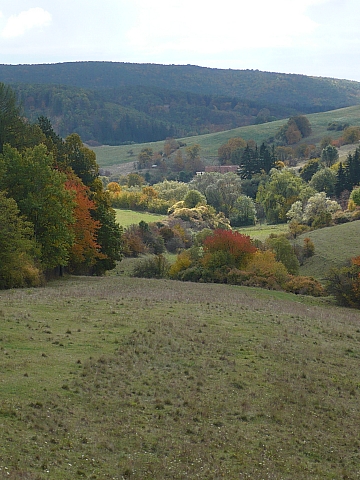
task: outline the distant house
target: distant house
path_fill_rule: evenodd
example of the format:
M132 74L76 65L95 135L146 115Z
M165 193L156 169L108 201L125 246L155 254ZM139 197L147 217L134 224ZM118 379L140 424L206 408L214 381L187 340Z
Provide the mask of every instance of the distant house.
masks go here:
M222 165L220 166L205 166L205 171L206 173L211 172L216 172L224 174L230 172L237 173L239 166L237 165Z

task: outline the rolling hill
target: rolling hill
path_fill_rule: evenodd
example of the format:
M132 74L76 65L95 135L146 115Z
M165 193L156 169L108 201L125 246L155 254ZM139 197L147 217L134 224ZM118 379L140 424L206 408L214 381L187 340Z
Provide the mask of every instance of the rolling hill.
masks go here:
M225 143L231 138L237 137L241 137L247 140L253 140L259 144L274 135L280 127L286 123L287 119L283 119L258 125L251 125L214 133L180 138L179 141L188 146L195 144L199 144L201 148L201 156L206 164L213 164L217 158L218 148ZM331 134L332 138L337 138L341 136L343 132L327 131L328 124L334 121L348 123L351 125L360 125L360 105L354 106L330 111L311 114L307 115L312 128L312 132L310 136L305 139L306 143L311 144L318 144L324 136ZM118 165L123 165L135 161L142 148L149 147L155 151L162 151L164 145L164 141L159 141L143 144L139 144L116 146L107 146L91 147L97 155L97 161L101 167L111 170ZM340 157L346 157L349 149L353 149L355 146L345 146L340 149ZM182 151L187 147L183 146Z

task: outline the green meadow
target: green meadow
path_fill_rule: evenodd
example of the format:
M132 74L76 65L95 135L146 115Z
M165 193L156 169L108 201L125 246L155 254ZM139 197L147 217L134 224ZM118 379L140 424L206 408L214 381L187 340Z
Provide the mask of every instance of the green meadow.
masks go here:
M181 283L176 281L136 279L117 274L101 278L87 277L66 278L51 282L44 288L1 291L0 378L0 478L21 479L180 479L189 478L216 479L222 478L277 479L354 479L359 477L360 375L358 366L360 355L360 312L334 306L330 298L319 299L257 289L224 285Z
M116 213L116 220L121 226L126 227L133 224L137 224L141 221L144 221L148 223L161 221L166 217L163 215L154 214L146 212L138 212L130 210L115 209Z

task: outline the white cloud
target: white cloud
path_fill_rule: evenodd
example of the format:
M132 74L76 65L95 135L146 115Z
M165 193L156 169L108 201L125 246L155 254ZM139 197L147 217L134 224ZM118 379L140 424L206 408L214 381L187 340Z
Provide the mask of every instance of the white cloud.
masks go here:
M21 36L29 30L37 27L41 27L50 25L52 18L51 14L45 10L39 7L31 8L27 11L23 11L17 15L13 15L9 17L4 28L1 33L2 38L12 38L16 37Z
M263 0L241 1L236 3L231 0L222 0L220 9L218 4L211 5L207 0L154 0L150 2L146 0L136 0L139 13L137 24L128 33L129 44L134 48L141 49L145 52L157 54L168 51L181 51L196 52L206 54L214 54L224 51L240 51L244 49L286 47L292 46L296 42L309 41L305 38L317 30L318 23L311 19L307 11L311 7L326 2L330 0L304 0L300 2L296 0Z

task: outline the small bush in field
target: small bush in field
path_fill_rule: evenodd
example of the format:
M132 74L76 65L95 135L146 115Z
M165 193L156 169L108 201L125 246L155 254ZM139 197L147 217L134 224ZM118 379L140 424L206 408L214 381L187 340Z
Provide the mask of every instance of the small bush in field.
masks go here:
M335 296L338 304L351 307L360 308L360 256L352 259L351 265L336 269L331 269L328 275L327 284L326 286L327 292Z
M152 278L164 278L168 276L170 265L166 258L162 255L154 255L143 260L136 264L133 271L133 277Z
M284 284L284 290L288 292L297 294L308 295L316 297L325 296L325 291L321 283L314 279L310 277L300 276L291 276L289 280Z
M309 237L305 237L307 238L304 238L303 252L305 258L309 258L314 255L315 251L315 246L311 239Z
M182 251L177 257L176 261L172 264L169 270L169 273L170 277L175 279L180 277L179 276L180 272L182 272L187 269L192 265L192 262L189 251Z

